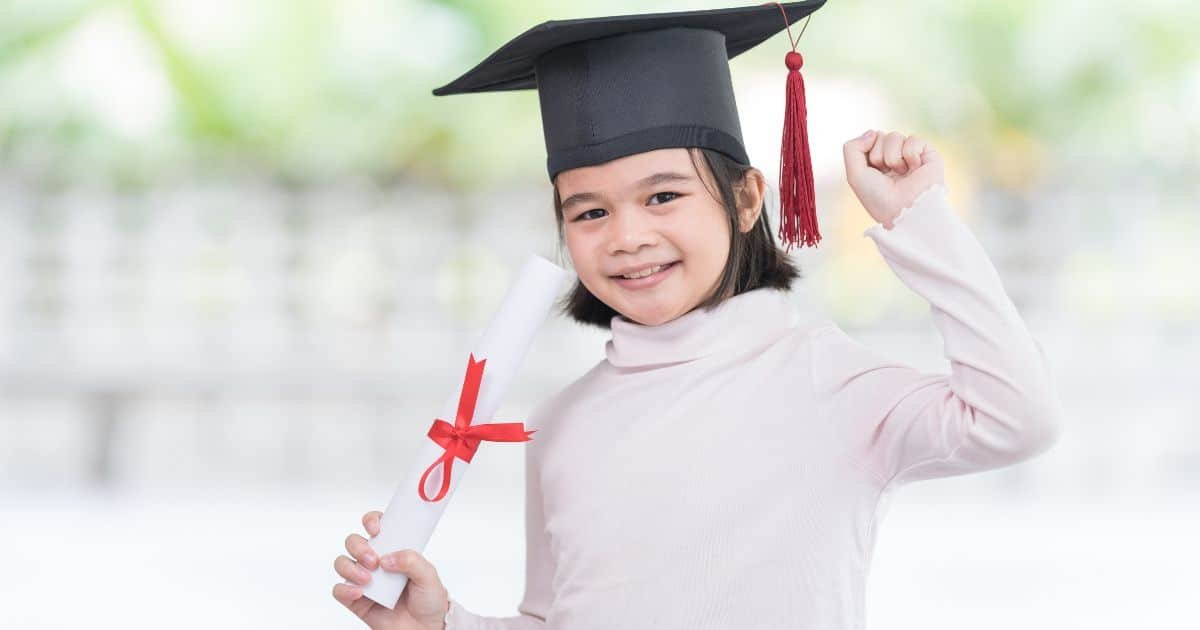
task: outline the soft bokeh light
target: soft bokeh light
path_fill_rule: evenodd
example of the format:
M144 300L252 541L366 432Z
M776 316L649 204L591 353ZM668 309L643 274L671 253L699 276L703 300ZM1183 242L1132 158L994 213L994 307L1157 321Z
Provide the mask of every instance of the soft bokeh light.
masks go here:
M533 90L434 98L430 91L460 75L515 35L545 20L727 6L711 0L523 0L259 0L13 0L0 4L0 553L10 568L0 582L2 628L363 628L332 596L333 562L364 511L383 507L460 373L462 361L529 252L569 265L557 244L537 97ZM949 370L927 303L897 280L863 232L873 222L845 183L842 143L869 128L918 135L943 154L952 205L984 246L1053 369L1068 415L1065 436L1047 455L1008 469L913 484L893 502L880 534L868 592L869 629L949 628L1187 628L1196 623L1189 598L1200 574L1200 398L1192 365L1200 352L1200 4L1169 0L1104 5L1080 0L880 3L867 0L829 0L801 37L822 247L792 251L806 278L793 294L798 308L824 311L866 344L923 370ZM426 551L454 596L477 613L512 616L523 589L521 448L481 448ZM787 37L781 34L730 62L747 151L772 184L767 201L775 228ZM606 334L556 318L546 323L498 417L517 418L602 359Z

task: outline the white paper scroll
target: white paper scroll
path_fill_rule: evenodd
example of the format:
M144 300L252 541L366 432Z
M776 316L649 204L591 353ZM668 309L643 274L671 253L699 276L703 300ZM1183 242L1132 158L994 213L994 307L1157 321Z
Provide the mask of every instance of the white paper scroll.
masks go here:
M485 359L486 363L471 425L490 423L534 337L551 310L558 295L573 274L537 255L530 255L499 308L474 346L472 354L476 361ZM369 541L378 556L403 549L413 549L422 552L469 464L461 459L455 459L447 493L440 501L427 502L418 494L418 484L426 469L447 451L423 433L421 447L408 477L400 486L384 511L379 535ZM408 580L407 576L377 568L371 575L371 581L363 590L364 596L388 608L395 606ZM457 366L454 380L457 386L448 399L439 418L453 424L458 407L463 373ZM442 469L439 465L426 479L426 495L433 499L442 483ZM490 448L501 443L481 442L479 448ZM469 358L464 357L460 364L464 370ZM426 427L434 422L432 417Z

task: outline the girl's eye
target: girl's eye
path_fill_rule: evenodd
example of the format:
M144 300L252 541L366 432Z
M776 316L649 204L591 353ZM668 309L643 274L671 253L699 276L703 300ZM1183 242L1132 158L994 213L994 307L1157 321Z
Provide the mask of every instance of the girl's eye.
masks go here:
M661 200L659 204L652 203L649 205L660 205L671 201L681 196L679 193L671 192L660 192L651 196L651 201L657 198ZM594 212L605 212L605 210L598 208L586 211L576 216L572 221L590 220L587 216ZM667 198L663 199L664 195Z

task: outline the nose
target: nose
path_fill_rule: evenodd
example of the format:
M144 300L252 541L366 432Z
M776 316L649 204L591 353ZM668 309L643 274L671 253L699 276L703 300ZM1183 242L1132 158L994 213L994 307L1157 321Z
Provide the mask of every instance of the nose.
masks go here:
M634 253L644 245L652 246L657 244L658 238L653 225L652 219L636 208L621 208L616 210L608 222L608 238L607 253L614 255L620 253Z

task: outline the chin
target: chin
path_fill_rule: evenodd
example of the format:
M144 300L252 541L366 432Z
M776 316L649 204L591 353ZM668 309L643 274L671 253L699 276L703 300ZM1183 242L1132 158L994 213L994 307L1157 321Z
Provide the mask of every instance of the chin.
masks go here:
M624 317L642 325L653 326L668 322L674 319L677 311L667 308L624 308L617 309Z

